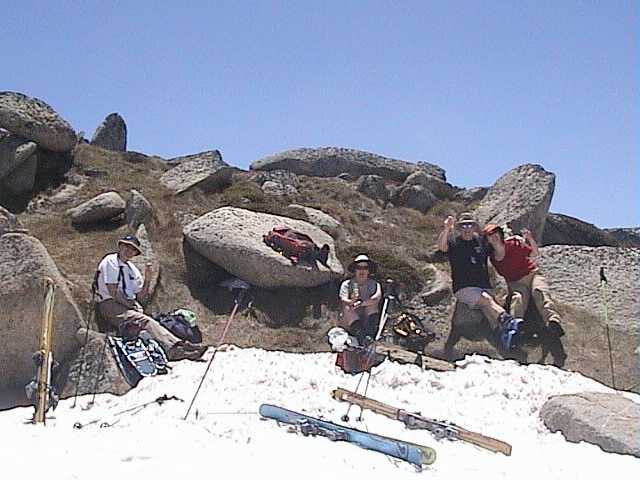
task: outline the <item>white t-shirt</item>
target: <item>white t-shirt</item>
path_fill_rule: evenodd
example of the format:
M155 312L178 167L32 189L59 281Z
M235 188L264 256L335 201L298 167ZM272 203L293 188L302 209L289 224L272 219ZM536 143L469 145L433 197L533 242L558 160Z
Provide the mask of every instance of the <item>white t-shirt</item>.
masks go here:
M117 284L118 291L123 292L125 297L132 300L136 299L136 294L140 292L144 283L143 277L138 268L131 262L122 262L118 257L117 253L106 255L98 266L99 273L97 285L97 292L102 301L112 298L105 284ZM122 267L122 275L119 273Z

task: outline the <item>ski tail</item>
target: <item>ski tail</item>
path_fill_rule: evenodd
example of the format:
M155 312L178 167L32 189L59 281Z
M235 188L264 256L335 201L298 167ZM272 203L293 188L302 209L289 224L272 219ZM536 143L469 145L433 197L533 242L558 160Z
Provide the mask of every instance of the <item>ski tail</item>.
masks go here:
M356 405L395 420L403 422L410 429L424 429L429 431L438 438L456 439L467 442L494 452L502 453L510 457L512 449L511 445L500 440L475 432L467 430L452 423L428 419L418 414L399 409L368 397L338 387L331 393L334 399Z

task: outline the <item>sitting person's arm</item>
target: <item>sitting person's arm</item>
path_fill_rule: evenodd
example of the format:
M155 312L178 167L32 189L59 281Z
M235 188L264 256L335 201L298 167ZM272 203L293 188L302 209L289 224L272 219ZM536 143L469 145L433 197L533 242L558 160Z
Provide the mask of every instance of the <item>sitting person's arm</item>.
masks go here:
M148 298L149 294L150 282L152 275L152 266L149 262L145 267L144 277L144 281L142 286L140 290L137 294L137 298L139 301L144 303Z
M363 301L361 304L363 306L376 306L379 304L380 300L382 297L382 292L380 284L378 282L374 282L376 283L376 290L374 294L368 299Z
M122 305L128 308L132 308L134 306L134 302L131 300L126 298L122 292L118 290L118 284L108 284L107 282L106 286L109 293L113 300Z
M341 284L339 293L339 297L343 306L349 308L359 299L353 299L353 300L349 298L349 280L346 280Z

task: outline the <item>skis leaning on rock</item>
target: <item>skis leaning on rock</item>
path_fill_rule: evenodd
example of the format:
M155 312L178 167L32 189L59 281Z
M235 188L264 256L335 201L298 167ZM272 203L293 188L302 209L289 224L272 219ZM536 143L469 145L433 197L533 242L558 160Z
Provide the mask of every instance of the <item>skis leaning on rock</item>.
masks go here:
M355 444L363 448L379 452L408 462L420 468L424 465L430 465L435 461L436 453L432 448L357 430L312 417L269 404L262 404L259 411L262 416L280 422L293 425L297 430L305 436L314 436L318 435L326 437L333 441L344 441Z
M513 447L507 443L466 429L449 422L429 419L422 416L418 413L411 413L344 389L338 387L332 394L334 399L359 406L363 409L368 409L377 413L402 422L409 429L422 429L427 430L437 439L459 440L467 442L494 452L499 452L509 456Z
M37 366L37 372L35 382L35 406L34 423L46 423L46 413L49 408L54 408L57 404L57 396L52 384L53 350L53 313L55 294L55 285L52 279L47 277L44 279L45 287L44 307L41 333L40 337L39 350L34 355L34 361ZM27 386L27 393L29 390L29 386Z

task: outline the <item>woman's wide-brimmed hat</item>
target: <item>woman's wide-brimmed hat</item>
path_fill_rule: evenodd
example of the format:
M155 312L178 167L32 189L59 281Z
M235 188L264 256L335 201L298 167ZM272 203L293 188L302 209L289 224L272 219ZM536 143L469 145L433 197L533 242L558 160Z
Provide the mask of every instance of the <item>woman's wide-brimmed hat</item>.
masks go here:
M354 273L357 265L360 264L367 264L370 274L374 274L377 268L377 264L372 260L365 254L358 254L354 259L348 266L348 270L350 273Z

